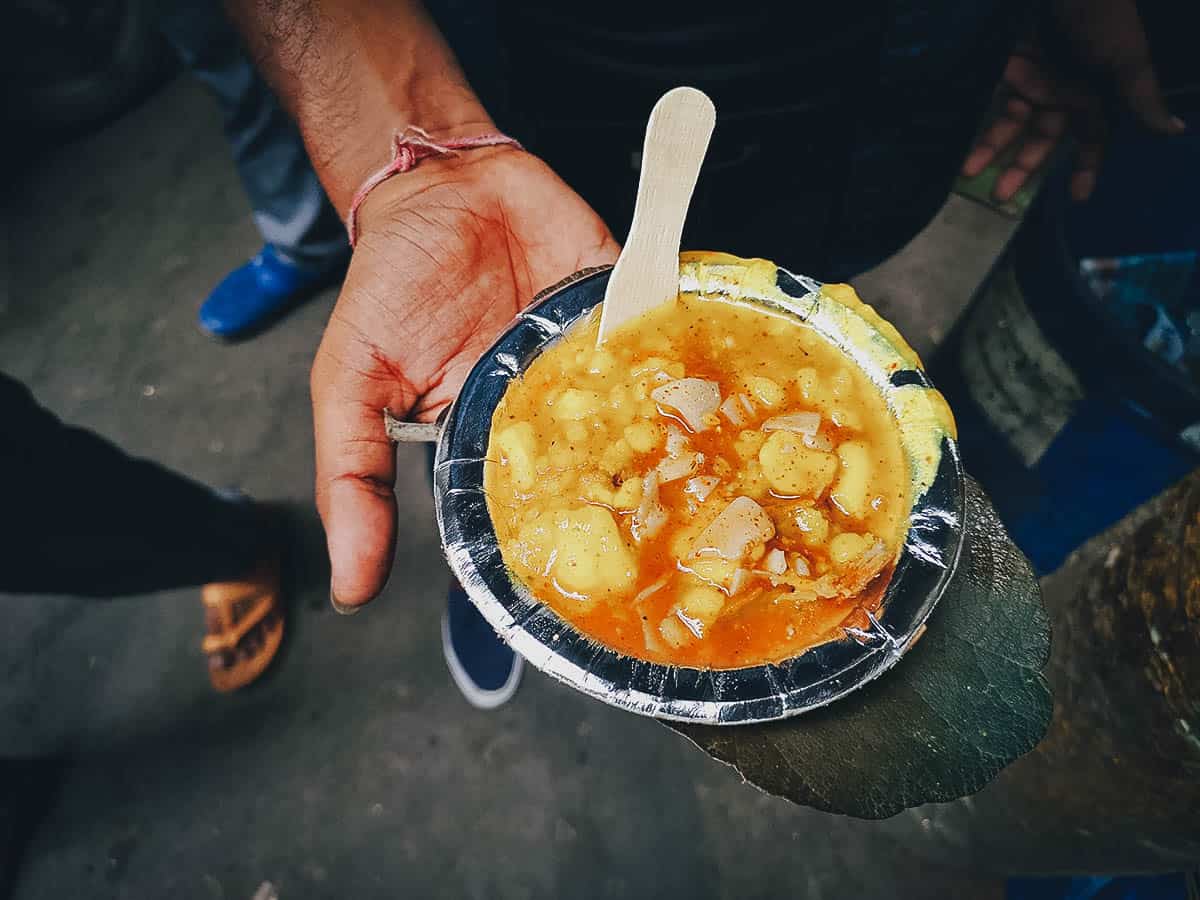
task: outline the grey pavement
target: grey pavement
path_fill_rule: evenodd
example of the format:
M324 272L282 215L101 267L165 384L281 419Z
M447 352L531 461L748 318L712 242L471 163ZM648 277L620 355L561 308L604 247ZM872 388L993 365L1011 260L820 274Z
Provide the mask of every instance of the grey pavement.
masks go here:
M400 535L393 578L384 595L359 617L341 618L330 610L320 528L312 508L312 444L306 374L334 295L325 293L252 342L227 347L207 340L195 327L195 309L217 279L256 250L257 236L223 142L217 113L197 86L182 78L103 132L38 159L17 179L5 211L11 276L0 300L0 368L24 381L58 415L209 484L237 486L294 512L291 576L296 586L286 655L267 681L231 699L210 692L199 647L203 620L196 590L101 602L66 598L0 597L5 623L0 650L0 759L52 755L64 763L15 878L15 898L246 898L268 881L281 898L463 897L914 898L1000 896L998 882L922 861L878 825L819 813L764 796L661 725L602 706L530 671L514 703L492 714L471 710L454 689L442 660L437 628L446 584L420 450L399 450ZM923 352L939 340L989 265L1010 226L968 201L954 199L913 246L859 283L863 294L900 325ZM84 460L73 473L80 505L88 502L89 472Z

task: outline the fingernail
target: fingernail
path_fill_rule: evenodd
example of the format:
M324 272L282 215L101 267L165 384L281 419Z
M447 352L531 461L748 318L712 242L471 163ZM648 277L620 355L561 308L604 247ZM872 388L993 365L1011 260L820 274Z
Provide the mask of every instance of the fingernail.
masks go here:
M1177 116L1173 116L1170 121L1170 125L1172 132L1177 134L1185 132L1187 128L1186 122Z
M351 616L360 612L364 605L343 605L338 601L331 588L330 591L330 602L333 609L340 615L347 616Z

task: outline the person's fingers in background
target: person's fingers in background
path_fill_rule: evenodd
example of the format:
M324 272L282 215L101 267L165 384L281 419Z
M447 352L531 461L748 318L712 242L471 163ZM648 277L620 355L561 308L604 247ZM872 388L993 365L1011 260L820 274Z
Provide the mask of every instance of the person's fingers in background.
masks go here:
M1009 201L1049 161L1062 141L1072 137L1078 144L1069 189L1074 200L1085 200L1094 190L1109 131L1104 98L1113 97L1149 131L1168 136L1186 131L1186 124L1170 112L1160 87L1138 11L1132 0L1057 0L1043 24L1042 42L1021 46L1007 62L999 91L1008 97L996 119L985 127L963 164L962 174L973 178L1014 148L1005 170L997 176L992 194L1000 201ZM1040 51L1044 46L1057 48L1051 60Z
M1117 73L1117 89L1129 109L1146 128L1154 132L1166 135L1177 135L1186 132L1186 123L1170 111L1160 86L1158 78L1147 54L1130 66L1124 66Z
M982 131L965 160L961 171L964 176L973 178L1006 154L1005 169L997 175L992 195L1001 202L1008 202L1035 176L1068 137L1097 133L1096 118L1103 118L1099 99L1085 85L1051 68L1033 47L1022 47L1007 62L1000 90L1003 101L995 118ZM1099 153L1088 156L1098 160Z
M1159 83L1142 19L1135 0L1056 0L1051 9L1055 29L1068 53L1088 73L1099 88L1110 93L1150 132L1166 135L1180 134L1186 130L1186 124L1171 113Z
M1076 148L1072 173L1069 184L1070 195L1077 201L1085 201L1094 190L1104 156L1108 138L1108 121L1098 103L1088 109L1082 110L1073 117L1071 126L1076 142Z
M979 174L1022 135L1032 113L1032 107L1027 101L1013 96L1005 104L1004 109L988 126L976 141L963 166L963 174L970 178Z
M960 170L965 177L975 177L1000 159L1007 157L1004 170L997 175L992 195L1002 203L1011 200L1052 155L1067 134L1073 110L1088 106L1088 97L1074 86L1057 77L1038 59L1034 50L1023 47L1008 60L999 90L1003 99L994 118L980 133Z
M1019 148L1009 166L996 182L995 195L1002 200L1011 199L1042 166L1067 134L1068 114L1060 109L1044 109L1031 113L1028 126Z
M1024 45L1013 53L1007 62L1002 78L1002 83L1011 91L1033 104L1040 106L1060 104L1066 100L1064 83L1048 68L1039 51L1031 45Z

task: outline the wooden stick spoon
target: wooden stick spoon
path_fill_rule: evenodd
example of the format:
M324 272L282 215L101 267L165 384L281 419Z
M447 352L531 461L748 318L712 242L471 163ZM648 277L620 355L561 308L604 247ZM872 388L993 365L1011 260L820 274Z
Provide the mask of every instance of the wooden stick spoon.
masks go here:
M678 87L664 94L653 108L647 125L636 204L628 237L607 284L598 337L599 345L626 321L677 296L679 255L682 229L699 172L715 123L715 108L705 93L690 87Z

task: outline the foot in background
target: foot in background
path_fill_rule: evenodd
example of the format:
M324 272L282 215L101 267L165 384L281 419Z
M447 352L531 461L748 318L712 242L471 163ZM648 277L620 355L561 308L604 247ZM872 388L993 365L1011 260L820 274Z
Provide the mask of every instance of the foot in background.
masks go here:
M295 262L268 243L257 255L244 265L232 271L220 282L200 308L198 318L201 328L212 336L224 339L235 339L256 333L323 288L338 281L344 273L349 256L340 255L332 262L311 266Z
M201 646L207 656L210 681L218 692L229 693L249 685L266 670L276 655L282 642L284 623L280 584L280 559L278 554L273 554L259 562L254 571L242 580L211 583L202 588L207 633Z
M250 571L241 578L205 584L201 590L207 631L201 647L207 656L210 681L218 692L229 693L247 686L259 678L275 659L282 643L285 616L282 598L282 562L284 542L284 524L279 511L253 500L237 488L215 488L212 492L231 509L240 511L242 520L253 521L253 544L259 548Z
M516 693L523 669L523 661L500 638L471 602L460 585L454 581L450 587L446 610L442 620L442 641L444 654L453 680L470 704L480 709L492 709L503 705Z

